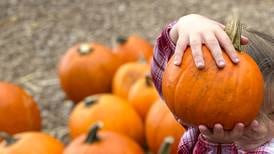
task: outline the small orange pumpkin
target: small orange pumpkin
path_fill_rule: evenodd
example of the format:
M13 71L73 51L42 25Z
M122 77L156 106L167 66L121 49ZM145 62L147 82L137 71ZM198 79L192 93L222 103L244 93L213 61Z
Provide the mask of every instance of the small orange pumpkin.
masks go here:
M144 39L137 35L132 35L127 38L123 37L117 37L117 45L114 49L114 52L117 53L118 57L124 62L136 61L137 60L141 57L143 56L148 62L149 60L149 59L152 55L153 51L153 47L152 44Z
M255 61L245 52L240 52L241 23L237 17L233 17L228 22L225 29L235 48L238 52L236 53L241 60L241 62L236 65L231 62L229 57L225 54L223 54L226 64L225 68L221 69L217 68L214 60L210 52L206 46L202 46L202 50L206 64L204 69L202 70L197 69L193 61L191 48L189 47L185 50L182 64L178 67L173 64L174 56L172 56L163 74L162 89L164 98L170 109L176 117L180 118L185 125L206 125L211 128L217 123L221 123L226 130L232 129L236 123L241 122L247 125L256 117L262 103L264 94L264 80L261 72Z
M225 61L227 62L225 68L221 69L218 69L208 49L204 45L202 49L206 64L203 70L196 69L195 65L193 61L190 47L185 52L184 57L180 67L174 65L173 62L174 57L171 58L165 71L163 74L162 87L164 99L173 113L175 115L180 118L185 124L194 125L204 124L212 128L217 123L221 123L225 129L232 129L237 122L243 122L246 126L255 118L263 101L264 91L264 83L262 75L257 65L250 56L243 52L237 54L242 61L236 65L232 63L226 54L224 54Z
M141 78L150 70L150 66L146 63L140 62L130 62L132 63L128 63L124 64L120 67L119 68L115 74L112 84L112 92L116 95L126 99L128 98L128 94L131 87L135 82L136 81Z
M144 153L142 149L135 141L128 137L124 135L109 131L97 131L101 128L99 124L95 124L90 130L88 134L86 135L82 135L73 140L67 147L64 152L64 154L117 154L142 154Z
M145 121L146 141L147 139L148 146L152 151L152 152L156 154L159 150L164 140L167 136L170 136L174 138L174 142L171 147L171 153L173 154L177 154L177 150L180 139L184 132L185 131L183 127L176 121L166 105L163 101L156 101L151 107L147 115L146 121Z
M128 136L132 138L140 143L144 143L144 127L141 119L131 105L125 100L116 96L109 94L103 94L99 95L88 97L82 102L78 104L73 110L70 116L69 121L69 128L72 139L80 135L88 132L90 125L93 125L96 121L101 121L105 124L103 130L109 130L117 132Z
M10 134L13 134L25 131L39 131L41 128L41 122L40 111L36 103L30 95L28 94L22 89L16 85L10 83L4 82L0 82L0 130L6 132Z
M62 143L56 139L44 133L38 132L25 132L17 134L13 136L11 136L6 133L1 132L0 134L0 138L1 138L5 139L0 143L0 153L3 154L62 154L63 152L64 147Z
M154 86L150 75L147 74L146 76L136 81L132 86L129 91L129 95L128 98L129 102L130 102L141 117L144 121L149 109L154 102L159 99L159 96Z
M86 97L93 94L102 93L111 91L111 86L112 78L116 70L119 66L121 64L116 56L112 53L111 49L108 48L100 44L96 43L86 43L82 44L78 44L68 50L66 54L61 58L58 69L60 82L63 89L67 95L69 99L73 100L76 103L80 101Z

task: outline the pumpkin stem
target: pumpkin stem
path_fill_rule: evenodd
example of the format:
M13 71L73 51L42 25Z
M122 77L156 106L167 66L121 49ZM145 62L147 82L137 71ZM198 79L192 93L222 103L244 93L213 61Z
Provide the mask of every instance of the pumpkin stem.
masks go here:
M149 73L145 75L145 78L146 84L149 88L150 87L154 84L152 84L152 80L151 73L150 75Z
M91 144L92 143L99 141L100 139L97 134L99 130L103 127L103 123L102 122L98 122L92 126L88 134L86 140L85 138L85 143Z
M163 143L162 143L160 148L158 154L170 154L171 146L171 145L174 141L174 138L171 136L169 136L165 138Z
M78 53L79 51L80 55L84 55L88 54L93 51L93 50L92 46L88 43L84 43L80 44L80 45L78 49Z
M123 44L127 42L127 37L123 36L119 36L116 38L116 42L119 44Z
M225 29L224 29L227 34L231 40L235 49L239 51L241 51L243 49L240 42L241 37L242 25L240 22L239 16L238 15L234 13L233 15L229 17L226 24Z
M0 132L0 138L1 138L5 140L7 146L14 144L17 140L16 138L15 138L11 135L5 132Z
M84 103L86 107L90 106L94 104L98 101L98 97L92 96L88 97L86 97L83 102L84 102Z

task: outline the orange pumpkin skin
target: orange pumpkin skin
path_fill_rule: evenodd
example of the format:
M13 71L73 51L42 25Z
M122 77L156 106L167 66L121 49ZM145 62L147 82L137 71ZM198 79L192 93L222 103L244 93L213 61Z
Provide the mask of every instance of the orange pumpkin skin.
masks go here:
M131 139L128 137L121 134L116 133L109 131L100 131L99 133L98 131L99 141L92 143L85 143L85 141L86 135L82 135L73 140L67 147L64 152L64 154L117 154L143 154L142 148L135 142Z
M114 76L112 86L112 92L116 95L126 99L128 98L128 94L131 87L135 82L136 81L144 76L150 70L150 66L148 64L144 63L134 62L130 62L132 63L127 63L122 65L117 71Z
M144 57L148 62L153 53L153 47L151 43L145 40L139 36L137 35L132 35L122 41L118 41L118 45L114 48L114 51L123 62L137 61L140 57Z
M6 141L2 141L0 144L0 153L3 154L62 154L63 152L64 147L62 143L56 139L44 133L36 132L23 132L25 133L21 133L14 135L15 139L19 139L16 142L10 145L6 145Z
M102 130L109 130L117 132L128 136L132 138L138 142L142 144L144 141L144 126L140 117L129 103L125 100L116 96L109 94L103 94L101 95L91 96L94 97L96 101L92 104L87 106L84 102L79 103L73 110L69 118L69 128L71 137L74 138L84 133L88 132L90 126L99 121L101 121L105 124Z
M36 103L31 96L27 94L24 90L17 86L13 84L4 82L0 82L0 130L6 132L10 134L13 134L25 131L39 131L41 128L41 122L40 111Z
M149 147L152 151L155 154L158 152L166 136L171 136L174 138L174 142L171 146L171 154L177 154L178 145L180 140L180 139L185 131L185 130L174 118L172 114L164 102L159 100L152 105L147 115L145 124L146 132L146 139Z
M136 110L144 121L147 114L147 113L151 106L155 101L159 99L159 96L150 78L151 77L143 77L135 82L130 89L129 92L128 101L129 99L130 104L132 104L135 110Z
M236 65L232 63L226 54L223 54L226 62L226 65L224 69L218 69L208 49L204 46L202 47L205 61L205 69L201 70L197 70L193 61L190 48L187 49L183 58L182 64L178 67L173 64L173 57L171 58L165 71L163 74L162 87L164 98L171 111L185 123L189 125L195 125L204 124L211 128L217 123L221 123L225 129L232 129L237 122L243 122L246 126L254 119L259 111L262 101L263 103L264 83L262 75L258 67L251 57L250 57L244 52L237 53L240 58L241 62Z
M116 56L112 53L111 49L108 48L100 44L94 43L88 44L78 44L68 50L66 54L61 58L59 65L58 70L61 86L67 95L69 99L73 100L75 103L80 101L86 97L93 94L102 93L111 91L111 86L112 78L116 70L119 66L121 64Z

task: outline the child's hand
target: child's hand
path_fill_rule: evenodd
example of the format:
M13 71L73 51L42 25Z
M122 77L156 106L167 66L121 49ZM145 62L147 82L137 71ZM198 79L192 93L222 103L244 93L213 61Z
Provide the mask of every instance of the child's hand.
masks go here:
M242 123L237 123L234 128L230 131L226 131L224 130L222 125L220 124L215 124L213 129L211 130L205 126L203 125L199 125L199 129L201 133L206 140L210 142L216 143L220 143L224 144L228 143L232 143L238 138L242 136L244 131L244 124Z
M241 149L246 150L251 150L256 148L262 145L271 140L272 136L272 135L270 134L274 132L271 132L273 128L273 123L271 120L268 120L258 123L258 121L257 120L254 126L254 124L246 128L245 129L243 135L235 140L236 145L240 147Z
M237 57L236 52L228 36L223 29L225 26L219 23L199 15L192 14L185 16L181 17L171 30L170 32L170 36L173 42L176 43L176 47L174 55L175 55L174 62L175 65L180 65L182 60L183 53L188 45L190 45L194 59L197 68L204 68L204 62L201 48L202 44L206 44L210 50L216 62L217 66L221 68L225 66L225 62L222 53L221 47L223 47L231 59L235 63L239 63L239 57ZM241 41L242 44L247 44L248 39L242 36Z

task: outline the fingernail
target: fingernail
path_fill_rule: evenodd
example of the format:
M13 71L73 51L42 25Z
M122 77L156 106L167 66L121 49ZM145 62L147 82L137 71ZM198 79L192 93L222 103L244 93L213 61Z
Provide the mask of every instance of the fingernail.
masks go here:
M175 60L174 63L175 65L179 65L179 61L177 60Z
M238 57L235 57L234 60L234 62L238 63L240 61Z
M218 63L220 67L221 67L225 66L225 62L223 60L219 60Z
M177 65L178 65L179 61L178 62L178 57L176 55L174 59L174 64Z
M203 62L199 61L197 63L197 67L199 68L203 68L204 66Z

